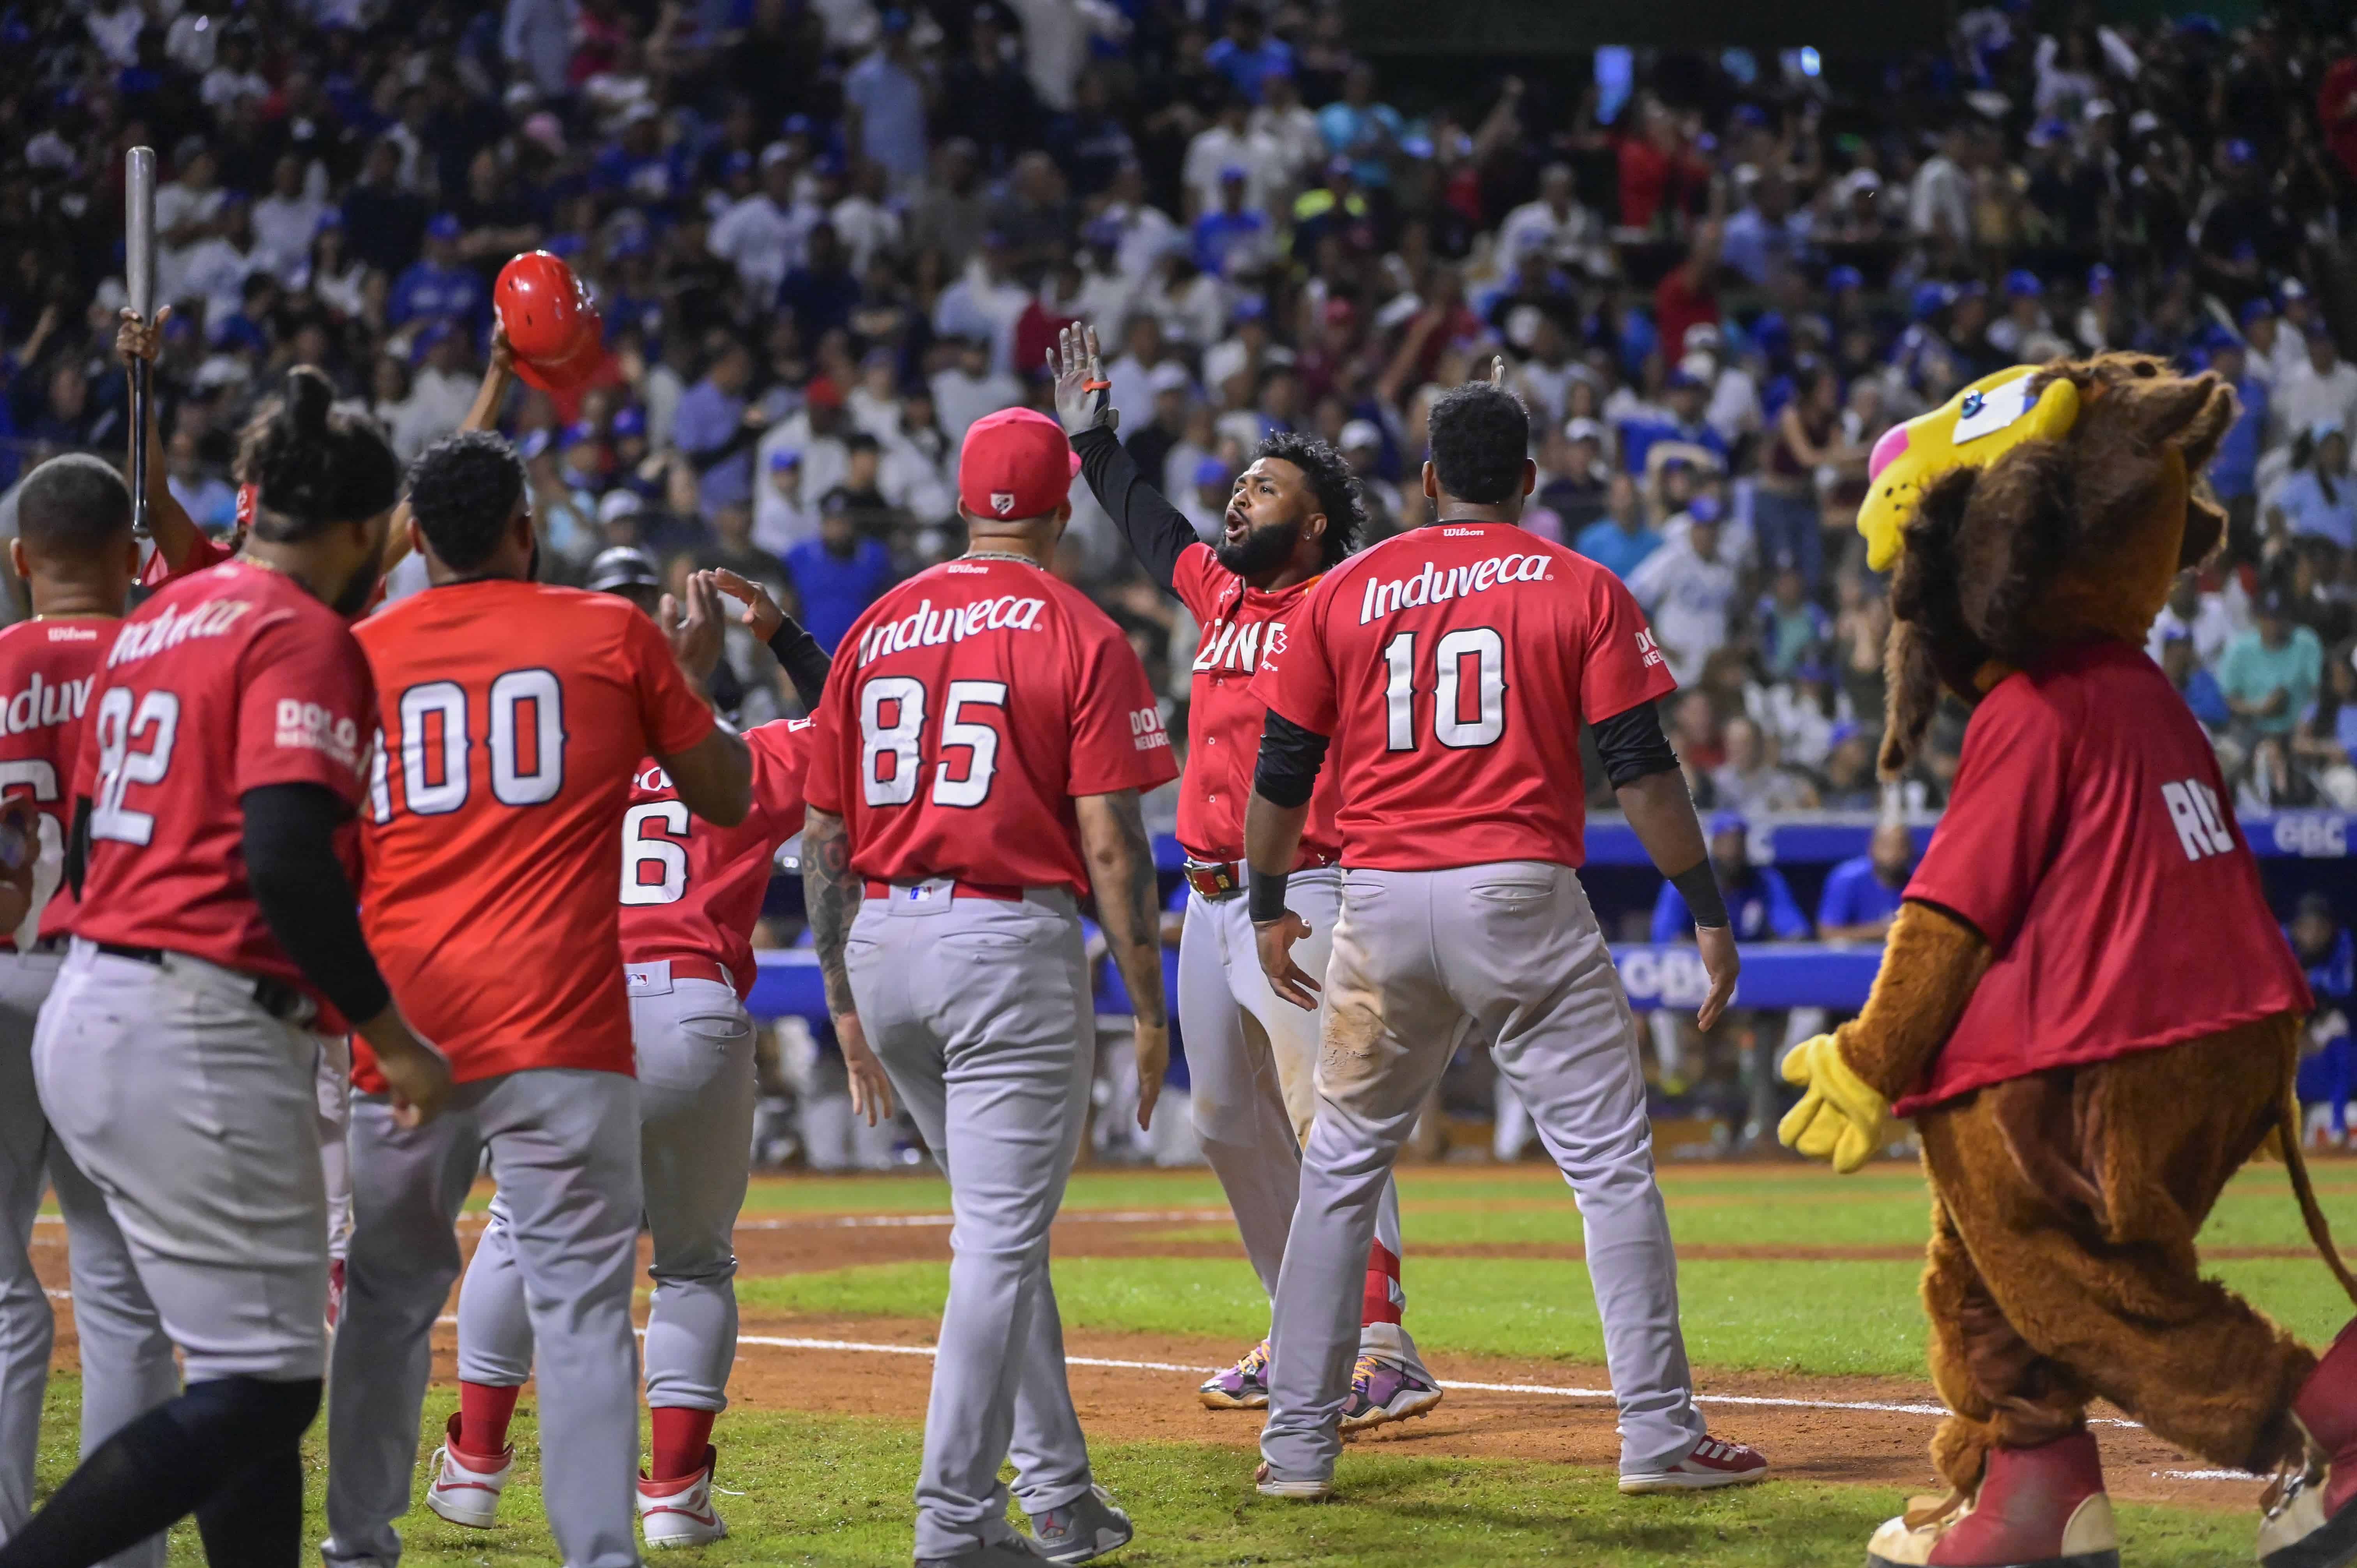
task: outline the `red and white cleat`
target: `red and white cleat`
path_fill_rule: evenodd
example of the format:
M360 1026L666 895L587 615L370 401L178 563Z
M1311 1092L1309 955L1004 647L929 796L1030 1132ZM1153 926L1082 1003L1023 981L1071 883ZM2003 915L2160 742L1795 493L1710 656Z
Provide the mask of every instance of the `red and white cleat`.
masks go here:
M2114 1513L2104 1488L2100 1456L2093 1435L2083 1429L2034 1447L1991 1449L1979 1487L1958 1512L1943 1517L1917 1510L1885 1522L1869 1542L1869 1568L2119 1568L2118 1537Z
M651 1480L641 1474L636 1487L637 1512L650 1550L700 1545L726 1538L727 1531L711 1499L712 1484L717 1450L707 1445L701 1468L691 1476L661 1481Z
M498 1455L474 1455L458 1449L459 1416L455 1412L447 1423L445 1444L436 1450L430 1463L434 1475L425 1500L429 1509L450 1523L485 1530L494 1525L500 1495L512 1474L514 1452L511 1444Z
M1618 1489L1626 1495L1713 1489L1756 1483L1769 1477L1768 1460L1751 1446L1705 1435L1683 1460L1663 1469L1621 1474Z

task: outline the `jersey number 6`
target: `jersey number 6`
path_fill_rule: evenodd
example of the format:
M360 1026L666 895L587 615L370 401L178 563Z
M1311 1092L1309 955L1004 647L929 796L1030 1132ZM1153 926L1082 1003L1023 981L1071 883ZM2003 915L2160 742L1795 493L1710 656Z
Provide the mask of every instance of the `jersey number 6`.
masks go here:
M860 693L863 799L871 807L905 805L915 799L920 775L920 736L926 718L927 693L922 682L907 676L879 676L868 682ZM934 772L930 800L937 806L975 808L987 799L996 769L999 731L975 715L975 709L1004 710L1009 688L1002 682L962 680L948 683L936 746L942 755ZM956 776L949 747L966 748L963 775Z

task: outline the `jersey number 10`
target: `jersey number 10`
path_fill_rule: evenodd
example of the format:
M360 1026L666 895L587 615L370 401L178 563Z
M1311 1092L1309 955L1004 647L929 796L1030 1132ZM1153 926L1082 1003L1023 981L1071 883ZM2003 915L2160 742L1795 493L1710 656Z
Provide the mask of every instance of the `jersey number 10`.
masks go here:
M1504 731L1503 638L1494 628L1477 627L1454 629L1439 637L1435 647L1436 678L1433 684L1432 725L1434 738L1446 746L1461 749L1489 746L1499 741ZM1390 639L1383 651L1388 672L1386 683L1387 749L1395 752L1417 749L1415 721L1417 632L1405 629ZM1473 714L1467 717L1464 698L1469 665L1475 696Z

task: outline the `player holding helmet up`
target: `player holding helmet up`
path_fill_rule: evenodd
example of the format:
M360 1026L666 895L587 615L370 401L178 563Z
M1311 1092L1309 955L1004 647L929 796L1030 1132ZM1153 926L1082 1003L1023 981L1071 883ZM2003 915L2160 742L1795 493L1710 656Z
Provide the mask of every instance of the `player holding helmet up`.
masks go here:
M916 1559L972 1568L1051 1560L1078 1563L1128 1541L1131 1522L1095 1485L1065 1378L1060 1326L1048 1269L1049 1235L1087 1118L1095 1015L1077 901L1092 889L1110 949L1135 1006L1141 1126L1148 1122L1168 1061L1154 866L1137 796L1176 776L1168 736L1137 657L1106 614L1046 569L1070 515L1071 446L1053 420L1019 408L984 417L967 432L960 460L959 501L971 548L890 589L846 631L814 721L803 854L810 917L836 1031L851 1061L863 1031L948 1179L954 1219L949 1295L942 1324L917 1495ZM999 1469L1012 1451L1033 1542L1011 1535Z
M1248 689L1264 650L1284 639L1286 622L1320 575L1348 556L1364 511L1345 462L1321 442L1296 435L1273 436L1235 482L1219 545L1202 544L1186 519L1141 477L1117 438L1092 328L1071 326L1050 358L1059 413L1092 487L1151 576L1180 599L1201 628L1190 687L1191 747L1181 787L1178 828L1190 890L1179 952L1178 1001L1197 1135L1225 1191L1249 1260L1272 1299L1298 1193L1299 1151L1316 1109L1315 1074L1320 1015L1280 1002L1261 970L1243 894L1243 816L1266 703ZM1363 1283L1360 1349L1342 1428L1354 1431L1426 1412L1443 1398L1402 1325L1401 1235L1395 1184L1384 1182ZM1289 886L1309 929L1299 961L1322 975L1340 900L1339 776L1327 775L1317 788ZM1266 1340L1200 1386L1200 1402L1216 1410L1265 1406Z
M1286 891L1321 770L1341 777L1342 906L1329 967L1317 1118L1304 1153L1300 1199L1275 1295L1271 1392L1259 1488L1269 1495L1320 1498L1330 1490L1355 1340L1348 1289L1362 1265L1383 1183L1419 1110L1468 1030L1481 1033L1577 1196L1620 1417L1623 1492L1706 1488L1760 1480L1767 1464L1753 1449L1710 1438L1695 1406L1678 1317L1674 1255L1655 1176L1632 1015L1575 870L1583 861L1578 725L1590 724L1621 804L1647 851L1686 897L1712 988L1699 1016L1707 1028L1733 993L1738 958L1690 800L1652 707L1674 684L1633 599L1607 569L1515 526L1535 478L1523 406L1493 380L1449 391L1433 404L1425 485L1439 521L1372 547L1319 580L1263 660L1252 689L1270 705L1246 821L1251 908L1264 967L1279 996L1313 1009L1322 984L1292 957L1308 932Z
M399 476L390 446L364 417L331 411L332 387L318 371L297 367L243 435L241 463L261 487L247 555L167 585L124 622L97 677L78 779L73 940L33 1046L41 1100L74 1162L104 1191L143 1285L186 1363L187 1391L133 1421L99 1447L0 1553L8 1565L93 1563L194 1511L211 1563L293 1565L300 1554L303 1477L299 1442L321 1400L328 1270L325 1200L314 1125L315 1022L327 1005L351 1021L383 1066L389 1119L416 1128L448 1093L448 1067L397 1012L365 940L337 838L364 794L374 704L366 663L346 623L373 590Z
M727 1533L711 1498L716 1455L710 1440L737 1349L732 1230L747 1190L756 1091L752 1024L743 1006L758 972L750 940L780 845L801 830L809 721L776 721L746 732L753 761L753 811L736 827L721 829L694 818L659 762L641 764L621 821L620 928L639 1083L641 1161L654 1284L643 1350L652 1434L651 1463L638 1484L638 1512L650 1547L701 1544ZM497 1197L465 1276L458 1305L459 1415L425 1496L428 1509L457 1524L489 1526L513 1465L505 1433L522 1382L531 1375L534 1340L505 1196ZM825 652L759 588L731 573L713 574L716 585L748 605L743 619L773 648L807 705L818 702L829 664ZM618 545L593 562L587 586L627 598L651 619L661 613L660 576L638 549ZM849 1065L855 1109L888 1116L891 1098L881 1070L864 1052Z

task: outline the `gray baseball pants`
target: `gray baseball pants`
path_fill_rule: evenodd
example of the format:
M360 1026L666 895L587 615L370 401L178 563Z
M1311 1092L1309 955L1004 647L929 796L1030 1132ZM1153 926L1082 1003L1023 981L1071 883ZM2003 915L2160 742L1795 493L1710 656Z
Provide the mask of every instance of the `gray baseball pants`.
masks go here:
M643 1349L648 1406L722 1412L738 1333L732 1231L748 1187L755 1089L752 1025L732 987L705 979L671 979L668 962L627 966L640 1090L640 1143L646 1221L652 1241L652 1295ZM466 1272L458 1303L458 1376L468 1381L500 1387L520 1386L532 1374L533 1337L506 1193L501 1190Z
M1583 1219L1587 1256L1619 1411L1624 1473L1680 1462L1706 1432L1695 1407L1679 1321L1674 1252L1653 1169L1633 1019L1601 933L1574 871L1558 864L1506 862L1426 872L1348 871L1327 984L1328 1014L1318 1071L1319 1111L1303 1155L1301 1195L1275 1296L1270 1407L1261 1449L1277 1480L1330 1478L1358 1337L1357 1304L1350 1286L1362 1267L1382 1187L1424 1101L1469 1029L1489 1036L1497 1062L1573 1189Z
M81 1369L81 1443L84 1458L128 1421L180 1392L180 1380L170 1341L136 1273L130 1251L100 1192L53 1135L36 1089L32 1047L38 1018L64 960L60 954L0 953L0 1224L6 1235L0 1246L0 1541L13 1535L31 1515L38 1432L54 1332L54 1313L30 1262L29 1245L43 1189L53 1186L67 1230L70 1285ZM167 1537L159 1534L107 1561L115 1568L162 1568Z
M999 1467L1011 1456L1018 1475L1014 1490L1033 1517L1084 1495L1092 1484L1087 1451L1067 1384L1060 1321L1049 1271L1049 1236L1085 1124L1094 1053L1094 1009L1074 899L1064 890L1029 890L1021 901L952 897L945 883L931 895L904 888L864 902L847 942L849 977L867 1037L949 1182L953 1218L950 1289L940 1332L918 1488L917 1557L945 1558L1013 1538Z
M540 1380L544 1504L568 1568L630 1568L638 1563L632 1497L638 1457L638 1358L630 1311L640 1200L637 1084L629 1076L582 1069L545 1068L460 1084L439 1118L416 1131L397 1127L386 1096L354 1095L350 1141L354 1184L354 1224L346 1261L346 1296L329 1369L327 1566L397 1563L402 1544L392 1522L409 1509L434 1323L461 1270L455 1225L486 1149L508 1212L533 1334L545 1376Z
M1317 1111L1315 1070L1324 1005L1311 1013L1277 998L1260 965L1246 898L1241 895L1211 902L1190 890L1181 934L1178 982L1179 1021L1189 1073L1191 1118L1200 1143L1227 1197L1249 1262L1272 1299L1298 1197L1300 1154ZM1339 869L1297 872L1288 882L1289 903L1312 931L1294 950L1297 962L1313 977L1326 974L1342 893ZM1402 1252L1396 1186L1386 1178L1377 1210L1375 1237L1396 1257Z

